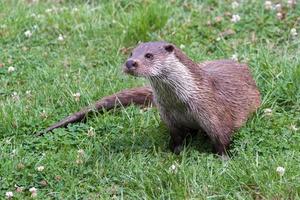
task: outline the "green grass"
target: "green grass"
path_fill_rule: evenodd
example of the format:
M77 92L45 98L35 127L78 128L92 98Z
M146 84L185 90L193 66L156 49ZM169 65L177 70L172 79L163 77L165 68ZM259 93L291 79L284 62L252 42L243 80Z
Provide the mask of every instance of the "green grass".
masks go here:
M285 17L282 21L277 19L275 10L264 10L264 1L244 0L235 10L231 6L231 1L208 0L204 1L128 1L61 1L42 1L32 4L27 1L5 0L0 2L0 199L4 199L6 191L13 191L15 199L30 199L29 187L37 188L37 199L300 199L300 131L293 129L292 125L300 128L300 26L299 22L300 4L292 9L283 1ZM223 161L217 156L211 153L211 146L206 138L200 137L188 144L183 153L177 157L168 150L168 131L159 118L157 110L153 109L142 111L132 106L118 111L108 112L88 120L86 124L74 124L65 129L59 129L42 137L35 137L34 132L42 129L71 113L107 95L122 89L147 84L144 80L126 76L121 71L121 66L132 48L140 41L167 40L181 47L192 58L197 61L228 58L237 53L240 60L248 63L261 92L263 103L256 115L239 131L235 134L230 150L233 156L227 161ZM232 23L227 13L239 14L241 19L238 23ZM228 29L232 29L236 33L223 38L218 35ZM277 166L285 167L285 174L281 177L276 171ZM291 28L296 28L299 33L295 38L290 35ZM267 117L264 113L265 108L272 108L272 115ZM81 93L80 101L76 101L72 95L77 92ZM23 33L29 29L33 35L28 39ZM16 186L24 187L24 192L16 192ZM215 22L216 16L222 16L222 22ZM9 66L15 67L16 71L8 73ZM58 41L59 33L65 37L64 41ZM45 166L44 171L38 171L37 166ZM170 169L171 165L176 167L175 172ZM83 148L84 153L77 152ZM40 181L47 181L46 185Z

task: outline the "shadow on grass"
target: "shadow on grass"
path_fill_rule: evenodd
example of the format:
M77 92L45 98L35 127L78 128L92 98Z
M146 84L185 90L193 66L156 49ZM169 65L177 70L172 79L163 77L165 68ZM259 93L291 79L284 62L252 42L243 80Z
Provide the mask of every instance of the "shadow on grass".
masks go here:
M111 153L122 153L143 152L147 152L151 154L162 153L168 153L173 154L169 148L169 141L170 137L168 131L164 125L161 124L157 127L151 127L146 129L139 133L132 134L129 132L122 133L115 136L107 136L111 139L108 139L107 143L102 143L104 148ZM213 147L208 137L202 133L199 132L195 137L188 136L185 141L185 151L194 150L198 151L200 154L207 153L213 153Z

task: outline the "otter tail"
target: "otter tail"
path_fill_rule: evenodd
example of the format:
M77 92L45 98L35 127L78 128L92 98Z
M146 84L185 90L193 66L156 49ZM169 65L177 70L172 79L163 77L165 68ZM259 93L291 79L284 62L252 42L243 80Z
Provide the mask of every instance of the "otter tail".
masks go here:
M132 104L138 105L146 107L154 104L153 99L153 93L150 87L145 86L145 87L134 88L130 89L123 90L119 92L109 96L103 98L96 102L92 105L85 108L65 118L42 131L37 133L37 135L42 135L55 129L61 127L65 127L69 124L77 122L82 121L91 113L96 112L100 112L100 113L104 110L108 111L114 108L123 106L124 107L128 106Z

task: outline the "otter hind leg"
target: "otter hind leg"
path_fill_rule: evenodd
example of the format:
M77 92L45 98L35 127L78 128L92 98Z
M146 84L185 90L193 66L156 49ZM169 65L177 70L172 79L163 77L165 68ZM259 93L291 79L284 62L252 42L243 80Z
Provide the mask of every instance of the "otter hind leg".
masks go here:
M222 156L227 155L227 151L229 147L230 142L228 141L225 143L220 142L218 141L219 142L214 142L214 147L215 151L217 154Z
M227 150L228 150L230 143L230 139L229 134L219 134L215 133L213 134L209 134L209 136L211 140L213 143L214 149L216 154L223 156L228 154Z

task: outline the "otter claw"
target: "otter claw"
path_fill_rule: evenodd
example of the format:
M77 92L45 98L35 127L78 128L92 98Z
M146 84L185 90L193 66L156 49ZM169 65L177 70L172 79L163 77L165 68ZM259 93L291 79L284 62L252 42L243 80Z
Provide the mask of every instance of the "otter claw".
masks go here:
M177 155L179 155L183 149L183 146L181 145L177 145L179 146L174 147L173 151L172 149L173 153L175 153Z

